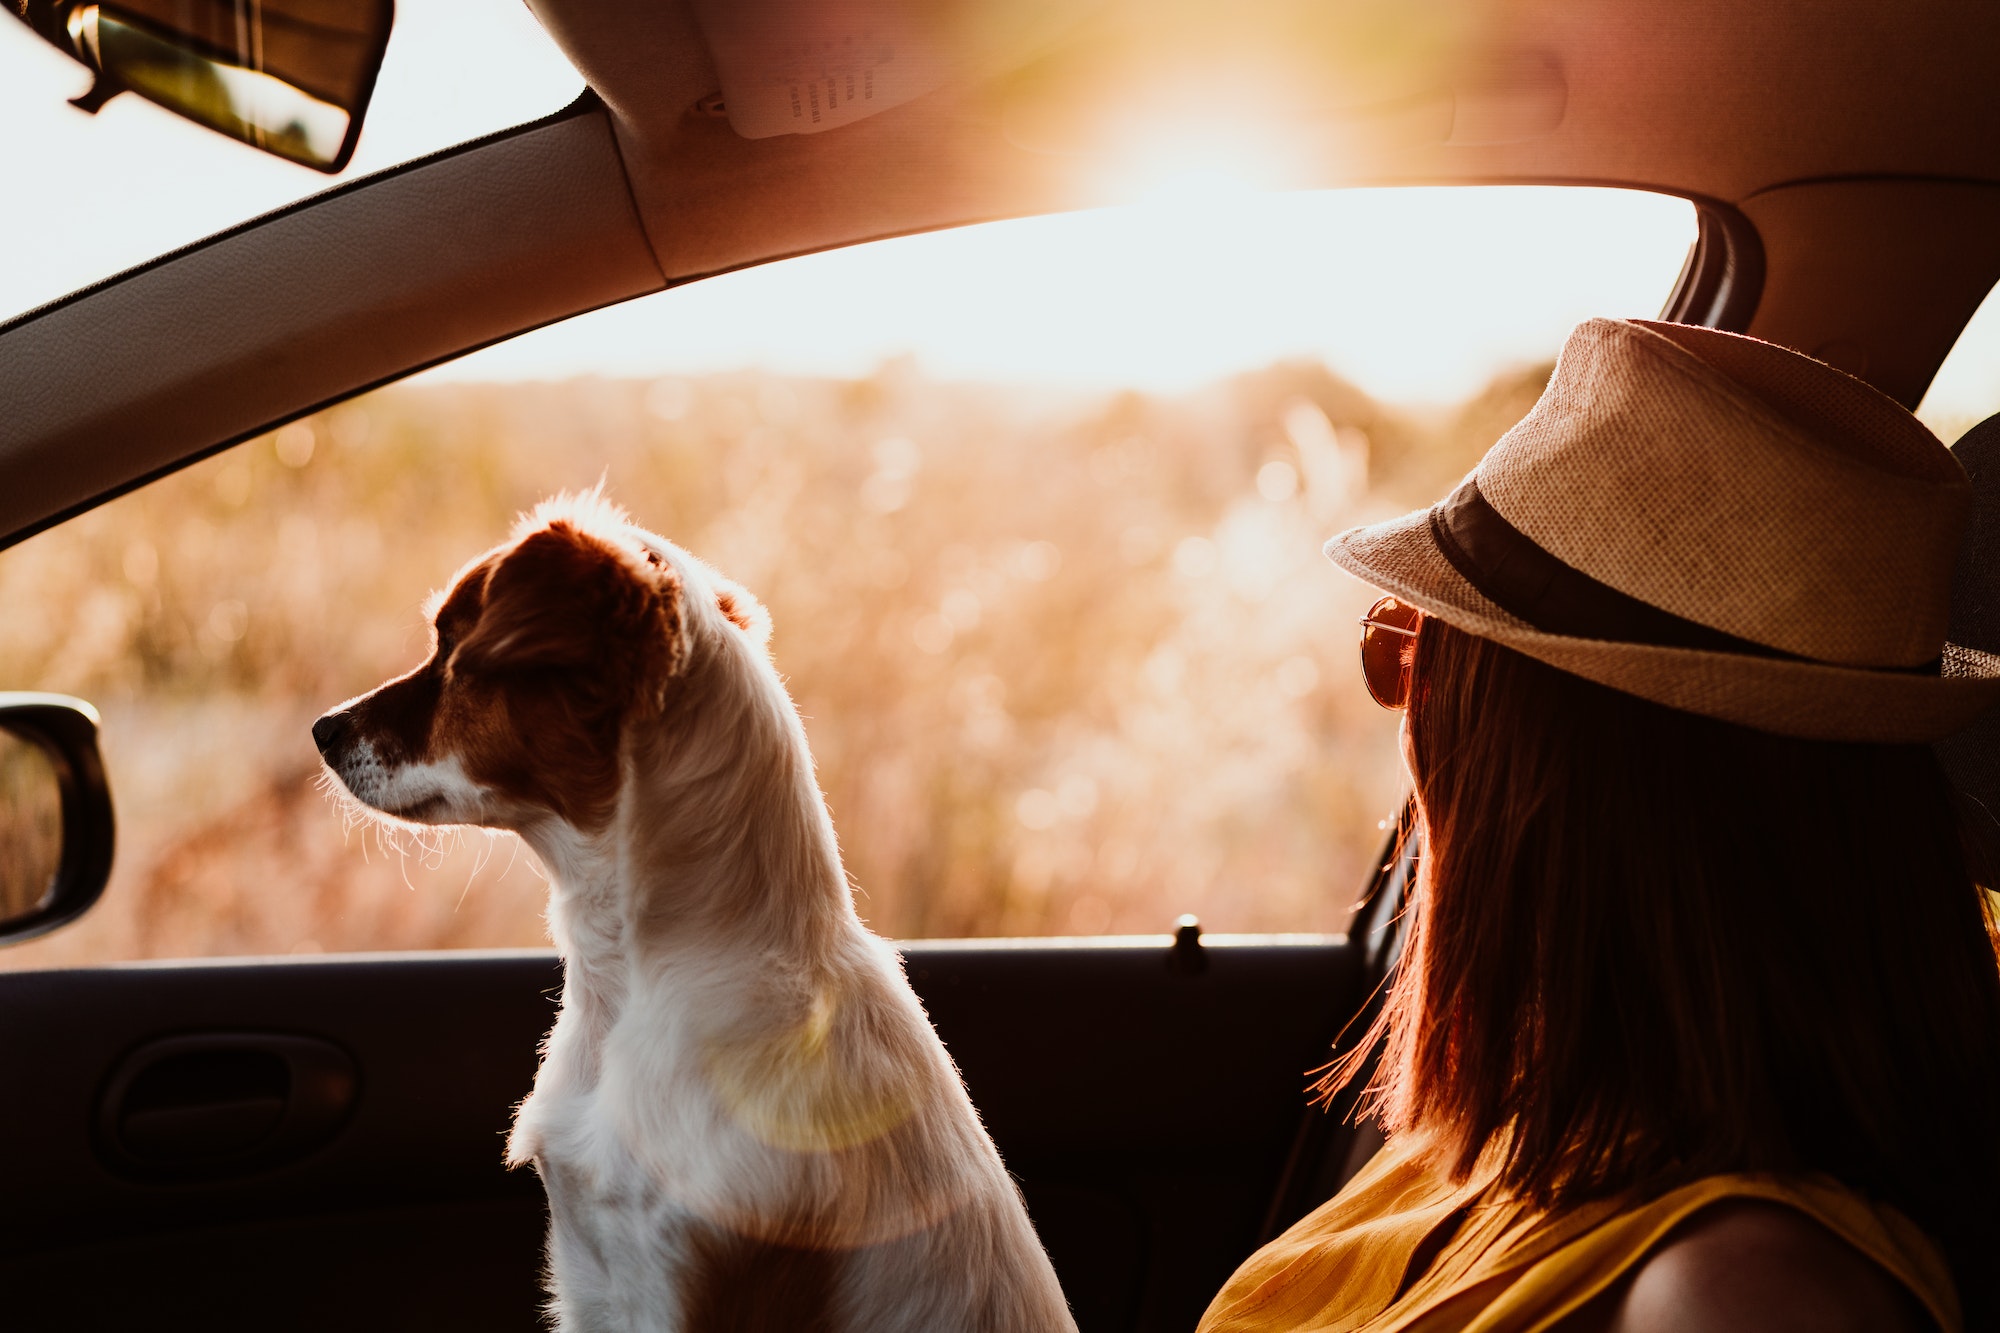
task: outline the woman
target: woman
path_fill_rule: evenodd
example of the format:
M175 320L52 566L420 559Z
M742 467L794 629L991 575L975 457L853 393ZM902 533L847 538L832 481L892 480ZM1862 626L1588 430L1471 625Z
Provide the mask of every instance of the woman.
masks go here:
M1425 843L1403 959L1369 1043L1383 1054L1369 1103L1390 1144L1340 1195L1248 1261L1209 1308L1201 1332L1452 1330L1992 1329L2000 1322L2000 966L1989 900L1974 881L1946 782L1929 747L2000 701L2000 660L1945 644L1954 561L1971 489L1955 459L1906 411L1865 385L1806 357L1743 337L1680 326L1593 320L1572 333L1545 395L1454 494L1429 511L1335 537L1328 555L1389 593L1365 622L1364 663L1379 701L1406 709L1404 740ZM1329 1091L1360 1068L1359 1053L1334 1072Z

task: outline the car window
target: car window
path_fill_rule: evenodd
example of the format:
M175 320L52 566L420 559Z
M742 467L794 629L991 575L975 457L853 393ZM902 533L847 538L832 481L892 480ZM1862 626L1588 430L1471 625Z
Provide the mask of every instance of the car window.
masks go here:
M423 658L423 599L544 495L600 482L642 522L709 559L764 599L776 624L772 650L803 713L864 916L895 937L1157 932L1191 911L1212 931L1340 930L1401 793L1395 718L1373 705L1357 679L1355 622L1375 594L1325 562L1319 544L1334 530L1430 502L1533 402L1568 325L1589 314L1652 315L1664 300L1695 231L1683 201L1611 190L1393 190L1210 199L907 238L733 274L551 328L283 427L0 553L0 683L83 694L98 703L120 824L117 868L103 903L72 930L0 955L6 966L150 957L543 944L542 882L513 839L458 831L416 841L357 819L328 794L307 730L315 715Z
M1979 422L2000 412L2000 287L1996 287L1984 300L1942 364L1917 409L1917 415L1949 444Z

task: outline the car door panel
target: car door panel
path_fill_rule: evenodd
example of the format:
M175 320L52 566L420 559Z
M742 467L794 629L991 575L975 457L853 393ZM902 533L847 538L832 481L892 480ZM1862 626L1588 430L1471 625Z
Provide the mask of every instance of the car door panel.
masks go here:
M513 1105L531 1088L538 1042L554 1017L562 975L553 954L522 951L136 965L0 975L0 1056L13 1084L0 1107L0 1130L15 1150L0 1238L0 1279L12 1294L10 1327L24 1329L163 1328L536 1328L543 1204L533 1173L505 1171L500 1156ZM1360 956L1344 939L1217 941L1189 948L1160 941L909 943L905 964L1023 1191L1085 1330L1187 1329L1232 1266L1255 1244L1300 1123L1306 1070L1322 1063L1343 1018L1359 1004ZM268 1103L306 1092L322 1046L352 1058L352 1094L336 1125L278 1158L242 1137L279 1134L287 1112ZM165 1165L129 1152L131 1065L164 1050L172 1061L141 1097L146 1151L180 1155Z

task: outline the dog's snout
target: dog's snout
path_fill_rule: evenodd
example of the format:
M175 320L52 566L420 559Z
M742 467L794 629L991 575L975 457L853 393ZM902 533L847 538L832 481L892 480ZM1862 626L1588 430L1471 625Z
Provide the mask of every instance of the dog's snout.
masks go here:
M318 749L323 757L331 758L334 751L351 731L352 727L350 715L344 711L324 715L315 721L311 729L312 735Z

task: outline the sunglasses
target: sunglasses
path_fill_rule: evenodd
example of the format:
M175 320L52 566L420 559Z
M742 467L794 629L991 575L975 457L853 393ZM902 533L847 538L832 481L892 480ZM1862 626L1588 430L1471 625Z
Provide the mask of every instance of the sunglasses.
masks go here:
M1410 686L1410 656L1423 616L1421 611L1389 595L1377 601L1361 620L1360 651L1364 680L1372 697L1384 708L1399 711L1408 705Z

